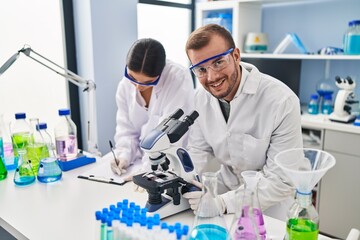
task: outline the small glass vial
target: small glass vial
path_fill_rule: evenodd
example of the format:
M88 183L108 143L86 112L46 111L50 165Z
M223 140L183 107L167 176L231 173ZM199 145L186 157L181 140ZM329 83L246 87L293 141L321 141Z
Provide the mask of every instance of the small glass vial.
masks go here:
M344 53L348 55L359 55L360 53L360 20L353 20L348 23L348 27L349 26L344 36Z
M55 127L55 134L56 150L57 158L62 161L70 160L76 158L78 152L77 133L77 128L75 124L70 117L70 109L60 109L59 112L60 120Z
M315 115L319 113L318 96L317 94L312 94L311 97L310 101L308 105L308 113L311 114Z
M322 108L322 114L326 114L327 115L331 114L333 112L332 97L331 95L326 95L325 94L323 103Z

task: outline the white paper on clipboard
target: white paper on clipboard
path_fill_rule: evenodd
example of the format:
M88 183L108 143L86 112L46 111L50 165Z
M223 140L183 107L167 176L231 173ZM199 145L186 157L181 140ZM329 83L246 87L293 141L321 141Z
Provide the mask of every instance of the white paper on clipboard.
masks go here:
M120 176L116 174L111 170L110 163L113 158L113 156L111 152L102 157L99 161L99 163L94 167L79 175L79 178L87 179L91 176L98 177L96 178L107 180L105 179L112 180L112 182L120 184L124 183L126 178L132 175L137 173L141 174L142 165L142 161L137 161L132 165L127 168L127 172L123 174Z

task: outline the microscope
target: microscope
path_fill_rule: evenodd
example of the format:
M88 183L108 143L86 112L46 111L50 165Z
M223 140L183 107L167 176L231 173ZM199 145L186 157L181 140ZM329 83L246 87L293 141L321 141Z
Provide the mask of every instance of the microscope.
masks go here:
M359 102L355 100L355 95L353 91L355 89L356 85L355 81L348 76L345 79L338 76L335 77L335 81L336 86L340 89L337 94L335 101L334 108L334 112L329 116L329 120L339 122L346 123L353 122L356 117L355 115L351 114L352 104L358 103Z
M148 194L148 199L146 206L150 214L158 213L163 218L181 212L190 208L188 200L183 198L182 194L189 191L198 191L202 190L190 183L194 179L199 180L194 168L191 158L185 149L180 147L174 146L173 143L177 142L188 130L190 125L194 123L195 119L199 116L198 112L194 111L189 115L185 116L182 121L178 119L183 115L184 111L178 108L174 113L164 120L141 141L140 146L143 151L148 154L151 165L151 171L133 176L133 182L146 190Z

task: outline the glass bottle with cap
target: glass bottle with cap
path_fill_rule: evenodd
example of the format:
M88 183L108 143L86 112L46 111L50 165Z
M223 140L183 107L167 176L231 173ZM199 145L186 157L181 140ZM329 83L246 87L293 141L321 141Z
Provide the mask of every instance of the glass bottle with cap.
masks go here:
M332 96L330 95L326 95L325 94L324 99L322 106L322 113L328 115L332 113L333 111Z
M348 23L348 28L344 36L344 53L348 55L359 55L360 53L360 20L353 20Z
M318 95L316 94L312 94L308 105L308 113L311 114L315 115L318 114L319 109L318 100Z
M70 109L60 109L58 113L59 113L60 119L58 123L55 127L55 134L56 150L57 158L62 161L70 160L76 158L78 152L77 133L77 128L75 124L70 117Z
M16 113L15 116L15 122L13 122L11 129L13 147L14 149L14 154L17 158L20 152L26 154L27 152L26 148L33 139L32 132L31 128L29 124L26 120L26 114L24 113Z

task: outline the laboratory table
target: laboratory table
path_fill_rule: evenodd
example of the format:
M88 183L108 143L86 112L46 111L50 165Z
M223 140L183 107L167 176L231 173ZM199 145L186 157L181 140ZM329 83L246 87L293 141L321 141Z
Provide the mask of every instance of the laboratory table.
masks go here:
M144 207L147 197L147 193L134 192L134 186L132 182L127 183L121 186L85 180L77 178L78 175L101 163L101 158L96 163L90 164L70 171L64 172L61 180L56 182L47 184L36 181L30 185L22 187L16 186L13 182L14 171L9 172L8 177L4 180L0 182L0 226L15 237L20 240L28 239L33 240L68 240L77 239L96 240L97 225L95 219L95 211L116 203L126 198ZM281 221L265 216L265 223L269 239L282 239L285 232L285 223ZM189 210L169 217L162 220L171 224L178 222L191 226L194 218L193 212ZM226 221L230 224L232 216L227 214ZM319 239L329 239L320 235Z

